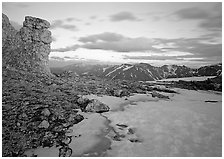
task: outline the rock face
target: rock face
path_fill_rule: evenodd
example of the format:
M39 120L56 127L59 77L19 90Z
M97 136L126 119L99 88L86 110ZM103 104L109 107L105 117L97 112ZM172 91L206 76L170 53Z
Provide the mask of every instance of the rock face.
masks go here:
M2 47L3 51L3 69L8 68L14 68L22 71L35 72L48 75L51 75L50 70L48 66L48 56L50 52L50 44L52 41L51 36L51 32L47 29L50 27L50 23L45 20L29 16L26 16L22 27L19 32L14 29L9 22L9 20L6 15L2 14L3 22L2 27L3 43Z

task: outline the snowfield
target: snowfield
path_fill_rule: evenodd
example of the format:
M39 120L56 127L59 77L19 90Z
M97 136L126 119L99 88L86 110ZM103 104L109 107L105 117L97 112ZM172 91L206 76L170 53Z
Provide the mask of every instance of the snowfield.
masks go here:
M214 92L187 90L175 88L178 94L168 93L162 93L165 95L169 95L170 99L169 100L154 98L149 94L136 94L126 99L109 96L103 96L89 95L88 98L97 99L106 104L110 107L110 111L101 114L93 113L85 113L81 112L85 119L81 122L73 126L72 141L69 145L73 152L72 156L96 156L119 157L162 157L176 156L181 157L222 157L222 95ZM51 147L53 148L39 148L31 151L34 153L39 155L37 156L58 156L58 148ZM118 134L120 138L116 137Z
M157 80L158 81L177 81L181 80L186 81L203 81L208 79L209 78L213 78L217 76L203 76L201 77L192 77L178 78L172 78Z
M153 101L141 101L136 103L136 105L127 105L124 111L111 112L103 113L112 121L111 124L116 130L116 131L125 136L121 141L112 141L111 150L107 150L107 156L114 157L125 157L129 156L132 157L169 156L177 156L181 157L188 156L222 156L222 111L221 96L210 92L202 91L192 91L180 89L175 89L181 94L170 94L171 100L162 100L154 101L156 99L146 95L138 95L134 96L129 99L136 98L146 98ZM104 99L104 103L108 104L113 110L113 103L117 100L113 100L106 102ZM116 124L124 124L128 126L122 130ZM128 128L135 130L135 134L128 134ZM215 103L204 102L209 101L218 101ZM138 142L129 142L134 140Z

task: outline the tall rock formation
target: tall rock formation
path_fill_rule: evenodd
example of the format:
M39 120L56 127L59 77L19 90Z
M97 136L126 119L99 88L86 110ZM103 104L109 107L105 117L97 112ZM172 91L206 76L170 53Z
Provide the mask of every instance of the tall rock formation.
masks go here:
M2 28L2 63L3 69L7 69L12 68L17 70L29 72L34 73L38 73L46 75L51 75L50 70L48 66L48 56L50 52L50 44L52 41L51 36L51 32L47 29L50 27L50 23L45 20L29 16L26 16L22 27L18 33L11 25L7 16L2 13L2 23L3 21Z

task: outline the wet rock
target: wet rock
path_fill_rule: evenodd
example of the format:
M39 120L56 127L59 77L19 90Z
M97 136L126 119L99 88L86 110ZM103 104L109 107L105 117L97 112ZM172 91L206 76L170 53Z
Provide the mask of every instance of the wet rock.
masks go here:
M50 125L48 121L47 120L43 120L39 125L38 128L43 128L47 129Z
M110 107L105 104L99 101L100 100L93 99L93 101L92 99L88 105L87 105L85 110L88 112L93 112L100 113L109 111Z

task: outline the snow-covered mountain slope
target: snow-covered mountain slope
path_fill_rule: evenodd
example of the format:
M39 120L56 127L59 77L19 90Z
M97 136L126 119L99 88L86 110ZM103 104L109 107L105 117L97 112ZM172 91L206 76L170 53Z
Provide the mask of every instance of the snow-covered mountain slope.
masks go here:
M169 65L165 65L161 67L155 67L145 63L141 63L139 64L132 65L128 64L124 64L116 66L111 67L105 70L103 74L102 73L102 77L104 77L112 79L123 79L128 80L147 81L152 81L165 78L172 78L178 77L176 78L193 76L195 70L187 67L185 66Z
M180 78L184 77L201 76L213 76L220 75L222 71L222 64L201 67L198 69L193 69L185 66L171 65L164 65L160 67L156 67L146 63L139 63L137 64L124 64L111 66L107 65L87 65L89 64L81 65L77 64L64 67L62 70L75 72L79 75L85 74L86 75L93 75L104 78L111 79L131 80L138 81L151 81L169 78ZM52 71L56 71L53 68Z

